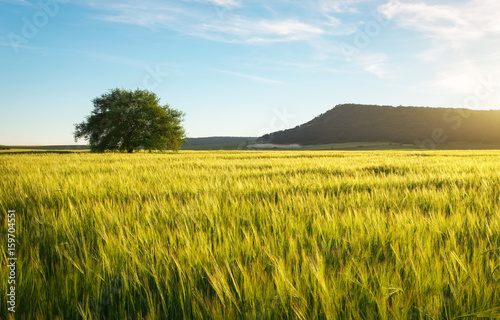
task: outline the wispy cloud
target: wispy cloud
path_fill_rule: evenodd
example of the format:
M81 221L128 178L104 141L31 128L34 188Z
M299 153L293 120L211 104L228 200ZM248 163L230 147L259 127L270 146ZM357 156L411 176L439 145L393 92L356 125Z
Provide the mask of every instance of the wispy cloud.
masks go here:
M0 4L3 3L8 3L18 5L28 6L32 6L33 4L26 0L0 0Z
M392 1L378 8L379 12L389 19L393 20L401 27L415 31L428 38L439 41L441 44L445 41L450 49L455 49L465 47L472 41L500 35L500 26L498 23L498 12L500 12L500 2L493 0L472 0L467 2L450 5L430 5L423 2L415 3L404 3L397 1Z
M241 5L242 4L238 1L234 0L182 0L185 2L196 2L213 4L215 5L229 7L236 7Z
M152 1L147 1L139 3L133 2L118 2L110 1L103 5L90 1L85 2L93 7L99 12L92 17L94 19L113 23L133 25L153 29L170 29L179 27L179 22L192 20L187 10L176 4L163 4Z
M337 37L353 34L356 30L358 20L346 22L340 18L339 13L356 13L358 6L369 0L307 0L303 3L290 0L281 0L277 2L268 2L233 0L186 0L170 2L155 0L146 0L139 2L129 0L100 2L96 0L75 0L90 6L96 10L93 19L114 24L124 24L146 28L159 32L169 30L199 38L220 42L251 45L263 45L277 43L301 42L312 50L308 59L316 61L323 60L326 69L338 70L330 65L334 61L342 60L343 56ZM358 65L365 71L380 76L384 74L382 61L371 61L371 65L364 61Z
M388 58L386 54L380 53L363 53L356 56L353 62L361 67L365 71L378 77L382 79L388 79L394 77L394 72L389 67L387 62Z
M432 63L437 69L432 80L427 83L427 87L438 90L444 90L451 93L462 93L473 90L479 76L500 71L495 61L489 56L494 52L500 52L500 26L497 21L500 10L500 2L495 0L471 0L463 2L450 4L429 4L422 1L414 3L406 3L394 0L378 7L378 11L387 18L393 20L398 27L409 30L417 34L420 38L429 40L427 48L421 52L417 52L415 57L424 63Z
M330 12L339 13L349 12L351 13L358 12L358 8L357 8L360 3L366 2L369 0L318 0L318 4L320 9L324 12L332 13Z
M13 48L13 50L18 50L20 49L34 51L38 54L42 56L45 56L47 53L48 48L43 47L33 46L18 44L17 43L15 44L4 42L0 42L0 46ZM4 40L0 40L1 41L6 41Z
M94 0L79 0L97 9L98 13L93 16L93 19L114 23L134 25L155 30L171 30L201 38L225 42L261 43L284 42L306 40L325 35L346 34L353 29L346 30L341 21L332 16L319 12L320 18L308 19L307 16L278 14L268 6L247 8L247 4L234 0L186 0L179 2L162 2L155 0L146 0L139 3L130 1L98 3ZM248 6L254 6L257 4L248 4ZM255 12L262 13L256 16ZM220 6L224 7L222 12Z
M429 38L452 41L461 40L466 40L481 37L490 27L486 25L476 25L477 18L483 21L485 12L480 13L480 17L476 16L478 13L471 14L470 7L474 7L477 11L478 7L471 3L462 6L452 5L431 5L424 3L402 3L398 1L393 1L379 7L379 11L389 19L395 20L400 26L420 32Z
M223 22L210 23L200 24L194 28L196 33L214 38L225 39L242 42L273 42L294 41L306 39L325 33L320 27L305 23L295 19L277 20L254 20L239 16L233 16Z

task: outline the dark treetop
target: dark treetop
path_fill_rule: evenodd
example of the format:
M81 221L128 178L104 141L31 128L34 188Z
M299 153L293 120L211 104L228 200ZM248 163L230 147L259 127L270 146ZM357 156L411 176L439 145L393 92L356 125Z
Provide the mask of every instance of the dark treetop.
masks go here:
M93 100L94 109L84 122L75 125L74 139L83 138L88 141L92 152L103 152L107 150L114 150L132 152L139 149L152 150L179 150L185 138L185 132L181 124L184 114L180 111L173 109L168 105L161 106L159 98L154 93L144 90L129 91L117 88Z

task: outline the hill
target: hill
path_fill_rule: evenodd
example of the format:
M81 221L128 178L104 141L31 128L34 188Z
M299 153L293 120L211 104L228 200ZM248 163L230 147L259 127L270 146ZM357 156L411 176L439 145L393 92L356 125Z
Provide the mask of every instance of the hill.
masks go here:
M308 145L353 142L390 142L408 144L426 145L455 142L484 143L500 143L500 110L494 110L484 111L464 109L417 107L401 107L349 104L337 105L337 106L323 114L304 124L291 129L280 131L265 135L259 138L259 142L279 144L297 144Z

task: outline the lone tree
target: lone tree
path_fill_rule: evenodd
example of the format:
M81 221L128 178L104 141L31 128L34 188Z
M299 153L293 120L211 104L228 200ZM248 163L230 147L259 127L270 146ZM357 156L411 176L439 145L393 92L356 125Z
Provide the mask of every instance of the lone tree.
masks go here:
M148 150L179 150L185 138L185 132L181 124L184 114L180 111L173 109L168 105L161 106L159 98L154 93L144 90L129 91L117 88L93 100L94 109L84 122L75 125L74 137L76 142L80 137L88 141L92 152L103 152L107 150L117 150L131 153L141 148Z

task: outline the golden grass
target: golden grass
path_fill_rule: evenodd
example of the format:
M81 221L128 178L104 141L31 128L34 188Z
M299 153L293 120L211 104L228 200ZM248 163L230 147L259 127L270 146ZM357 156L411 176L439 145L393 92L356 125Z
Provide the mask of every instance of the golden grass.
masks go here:
M17 211L17 231L18 277L16 318L21 319L102 319L387 319L455 319L469 317L500 318L500 151L381 151L357 152L313 151L183 152L163 154L0 154L0 209ZM7 268L1 268L2 291L7 292ZM6 239L7 221L5 217L1 231ZM0 314L7 314L6 303L1 303ZM2 264L6 264L6 250L2 250Z

